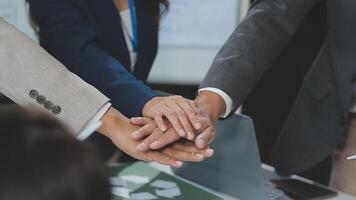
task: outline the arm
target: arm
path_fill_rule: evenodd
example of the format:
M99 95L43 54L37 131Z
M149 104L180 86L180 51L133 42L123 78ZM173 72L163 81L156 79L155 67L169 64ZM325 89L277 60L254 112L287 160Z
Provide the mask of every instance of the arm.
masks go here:
M54 111L45 106L47 101L51 101L56 105L60 105L61 111L54 114L71 129L73 133L77 133L85 127L89 121L93 119L102 108L108 105L108 98L73 74L30 39L0 18L0 58L1 62L0 67L0 91L15 102L24 107L36 107L40 109L46 109L50 112ZM130 133L138 129L138 127L131 125L128 119L112 107L105 112L101 118L103 125L100 127L99 132L112 140L115 145L122 150L137 159L158 162L176 167L180 167L183 161L202 161L206 153L196 148L191 144L177 144L155 151L141 152L135 149L139 142L130 138ZM40 93L34 98L33 87ZM47 98L42 102L43 98L36 98L40 96Z
M76 6L75 1L65 0L29 0L31 8L31 12L40 29L41 43L47 50L64 64L67 68L98 89L111 99L113 106L119 109L125 116L138 116L142 115L142 110L147 101L156 95L153 91L142 82L135 79L133 75L129 73L119 61L101 48L97 33L94 30L85 20Z
M51 53L60 60L73 72L98 89L110 98L113 106L119 109L125 115L129 117L143 115L149 117L154 118L162 130L167 130L162 121L164 116L168 119L181 136L188 136L193 137L193 127L190 125L189 120L194 121L193 109L190 101L185 100L180 97L154 97L156 94L149 88L140 81L137 81L116 59L100 48L100 42L97 34L94 30L83 18L79 9L76 1L66 0L29 0L33 17L40 27L41 43Z
M16 29L0 19L0 58L1 62L0 67L0 90L5 95L21 106L33 106L47 110L55 115L71 128L74 133L79 133L97 113L97 112L109 102L109 99L94 88L83 81L78 77L70 72L68 70L34 42ZM59 109L55 110L53 106L58 106ZM38 98L41 96L46 99Z
M232 98L234 110L241 104L265 71L272 65L273 61L277 58L294 34L301 23L308 13L320 0L257 0L251 7L245 18L233 33L218 54L215 59L209 71L200 87L202 88L209 87L217 88L225 92ZM223 113L224 106L219 106L215 112Z
M220 116L225 116L240 105L266 70L272 65L272 63L282 51L292 37L304 18L308 13L320 0L257 0L252 6L245 18L233 33L218 54L215 59L209 71L200 87L200 91L195 101L198 113L198 117L202 122L202 128L196 131L196 135L195 142L197 147L202 148L206 147L214 138L216 133L214 127ZM173 135L169 138L167 137L158 141L160 143L156 147L162 147L178 138ZM215 91L220 89L220 93ZM233 105L229 105L231 100Z

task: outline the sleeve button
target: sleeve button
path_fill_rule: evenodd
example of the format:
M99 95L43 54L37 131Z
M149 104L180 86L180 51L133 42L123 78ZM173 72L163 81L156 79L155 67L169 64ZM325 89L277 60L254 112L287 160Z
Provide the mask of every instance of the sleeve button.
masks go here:
M54 105L51 101L47 101L44 105L44 107L48 110L52 110L52 109Z
M39 95L36 100L38 100L36 101L40 104L44 104L46 102L46 98L44 96L40 95Z
M60 114L62 110L60 106L56 105L57 106L53 106L52 111L53 113L57 115Z
M36 90L31 90L29 94L32 99L36 99L38 96L38 91Z

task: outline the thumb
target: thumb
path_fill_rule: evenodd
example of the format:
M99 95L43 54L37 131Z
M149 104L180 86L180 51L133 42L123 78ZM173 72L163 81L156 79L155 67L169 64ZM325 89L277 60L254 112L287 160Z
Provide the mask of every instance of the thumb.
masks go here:
M208 147L208 146L214 138L214 130L210 127L206 129L203 132L197 136L195 140L195 145L196 143L197 148L202 149L204 149Z

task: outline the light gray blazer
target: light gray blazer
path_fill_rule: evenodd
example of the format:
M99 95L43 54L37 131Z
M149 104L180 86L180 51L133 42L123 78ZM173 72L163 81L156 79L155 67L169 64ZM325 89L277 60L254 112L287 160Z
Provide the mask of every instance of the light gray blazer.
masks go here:
M75 133L78 134L109 100L109 99L94 88L69 71L60 63L33 41L15 28L0 18L0 92L21 106L26 107L34 107L43 109L55 115Z

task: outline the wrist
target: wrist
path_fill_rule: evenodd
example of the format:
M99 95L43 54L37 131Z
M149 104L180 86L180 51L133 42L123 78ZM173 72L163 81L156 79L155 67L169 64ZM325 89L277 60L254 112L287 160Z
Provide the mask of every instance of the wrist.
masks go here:
M225 113L226 107L224 99L219 95L213 92L209 91L201 91L195 100L195 101L197 105L199 114L201 114L208 117L214 122L216 122L219 118L219 117Z
M151 98L149 101L148 100L145 104L142 110L142 116L144 116L144 117L149 115L149 113L148 115L149 111L153 106L157 104L157 103L161 97L155 97Z
M102 123L103 123L101 127L98 129L98 133L99 132L111 140L113 132L118 132L114 130L119 130L120 126L122 128L125 124L130 123L128 119L118 111L112 107L110 107L106 113L105 113L101 119Z

